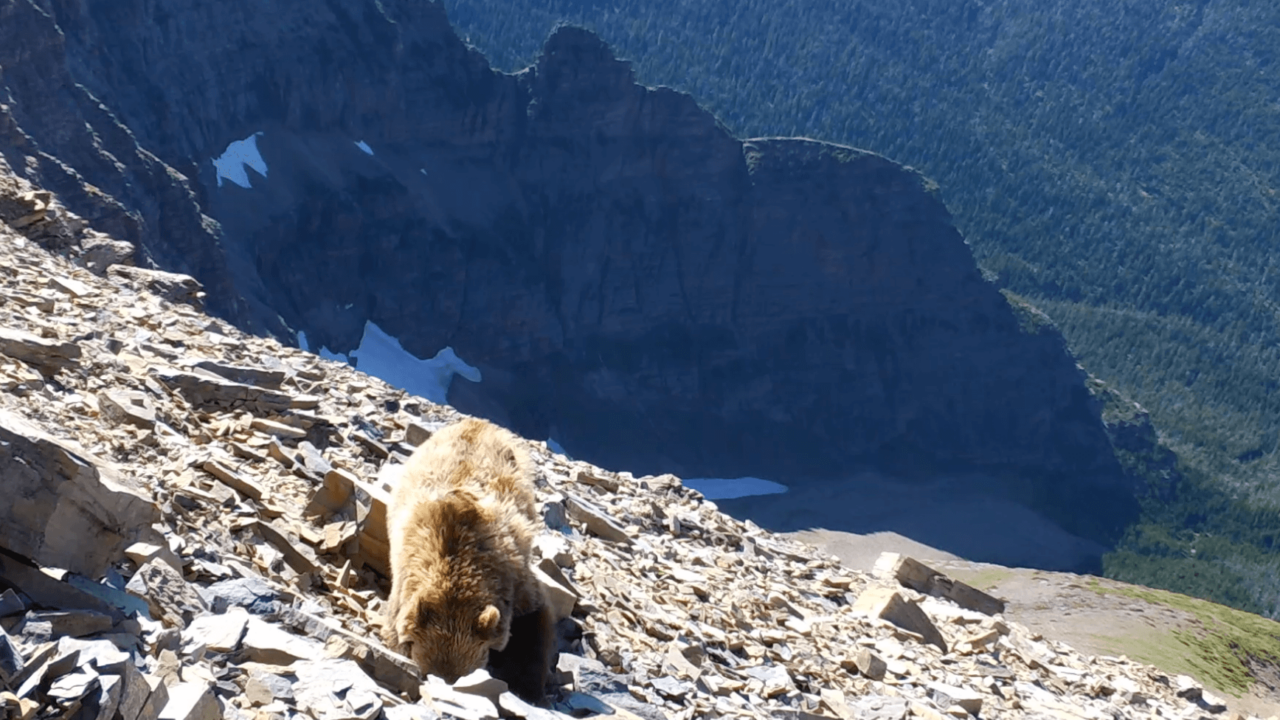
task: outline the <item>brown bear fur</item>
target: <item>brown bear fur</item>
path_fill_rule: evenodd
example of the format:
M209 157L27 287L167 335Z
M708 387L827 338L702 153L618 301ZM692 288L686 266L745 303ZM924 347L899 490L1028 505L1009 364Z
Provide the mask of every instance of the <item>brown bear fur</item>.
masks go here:
M491 650L502 651L508 645L513 618L541 612L548 606L542 588L530 570L531 544L539 526L535 507L533 463L520 440L509 431L482 420L469 418L439 430L412 454L391 497L388 519L392 587L384 613L383 639L391 647L412 658L424 674L434 674L451 683L486 664ZM536 638L531 643L542 647L555 642L553 638ZM544 666L537 682L540 691L548 668ZM530 638L523 637L519 644L530 645Z

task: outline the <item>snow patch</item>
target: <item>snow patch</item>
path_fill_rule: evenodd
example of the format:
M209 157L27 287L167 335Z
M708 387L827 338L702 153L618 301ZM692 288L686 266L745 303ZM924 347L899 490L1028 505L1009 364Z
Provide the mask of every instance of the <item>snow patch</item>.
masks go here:
M267 176L268 168L257 147L256 138L264 134L260 131L244 139L231 142L224 153L212 161L216 168L217 186L222 187L224 178L246 189L252 188L246 168L251 168L264 178Z
M459 358L451 347L446 347L430 359L420 359L403 349L398 340L383 331L371 321L367 321L360 346L350 354L357 368L367 374L377 377L390 384L439 404L447 404L447 393L454 376L459 375L473 382L481 382L482 378L480 371Z
M744 477L735 479L695 478L682 479L683 484L700 492L709 500L716 500L736 498L759 495L779 494L787 492L787 486L775 482L753 477Z
M441 405L447 404L447 393L454 376L459 375L473 382L482 382L481 370L460 359L451 347L446 347L430 359L420 359L403 349L399 341L382 330L371 321L367 321L359 347L351 351L349 356L334 353L322 346L317 350L310 345L304 332L298 332L299 343L303 350L315 353L323 358L351 364L366 374L376 377L392 385Z
M365 141L361 140L354 143L357 147L367 154L373 157L374 153L372 149Z
M299 344L302 349L308 352L312 352L324 359L347 363L349 362L348 358L344 355L331 352L326 347L322 346L318 349L313 348L307 339L304 331L298 331Z

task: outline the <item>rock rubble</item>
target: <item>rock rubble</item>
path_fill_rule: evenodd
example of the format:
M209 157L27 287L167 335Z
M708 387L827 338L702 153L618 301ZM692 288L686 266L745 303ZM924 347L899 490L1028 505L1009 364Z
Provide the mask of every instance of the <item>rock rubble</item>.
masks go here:
M849 571L831 557L731 518L671 475L638 477L588 466L529 443L539 469L538 496L548 526L537 542L538 572L555 604L561 650L551 708L531 707L482 670L449 687L376 640L386 583L386 498L398 466L424 437L460 416L337 363L234 330L190 304L197 291L180 279L149 280L48 253L0 224L0 412L0 493L17 500L0 508L0 719L77 718L97 720L294 720L610 717L656 720L771 717L900 720L907 718L1191 718L1224 716L1226 706L1195 683L1119 657L1088 657L1001 618L1001 602L906 558L885 557L873 575Z

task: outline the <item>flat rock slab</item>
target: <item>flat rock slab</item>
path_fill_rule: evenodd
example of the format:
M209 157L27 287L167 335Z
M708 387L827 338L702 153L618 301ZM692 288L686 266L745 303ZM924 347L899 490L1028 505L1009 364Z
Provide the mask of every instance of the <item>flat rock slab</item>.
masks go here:
M202 644L212 651L223 653L233 653L239 648L250 618L249 612L239 607L232 607L224 614L217 615L213 614L205 615L195 618L182 633L184 642L194 642Z
M279 592L260 577L247 577L220 581L207 587L197 589L215 613L228 612L231 607L243 608L254 615L267 615L276 613L281 607Z
M962 582L953 579L909 557L892 552L886 552L881 554L874 567L873 575L884 578L891 578L904 586L922 593L951 600L963 608L989 615L1002 614L1005 609L1005 602Z
M107 270L108 277L129 281L173 303L186 303L202 311L204 295L203 286L193 277L181 274L117 264L110 266Z
M130 424L145 429L154 427L156 420L156 412L154 404L146 394L138 391L126 390L113 390L101 392L98 396L99 406L104 415L113 422Z
M83 610L70 610L68 611L52 611L32 612L27 615L28 621L41 621L50 623L50 629L53 637L67 637L76 638L110 631L114 624L113 618L109 614Z
M277 412L288 410L292 404L292 398L286 394L243 383L238 383L208 372L188 372L172 369L156 370L156 377L167 386L181 393L192 405L202 408L233 408L251 405L263 410Z
M871 617L885 620L904 630L921 636L925 641L938 647L945 653L947 649L945 640L940 632L927 615L918 605L905 599L902 594L892 588L872 587L863 592L858 598L853 607L853 611L863 613Z
M210 684L202 681L178 683L168 688L168 701L158 715L157 720L221 720L222 713Z
M293 669L298 679L292 688L298 709L309 713L317 720L372 720L381 714L383 707L377 684L352 660L320 660L296 663Z
M192 366L211 372L233 382L273 389L278 389L286 376L286 371L279 369L272 369L260 367L229 364L209 359L194 362Z
M0 353L19 360L32 366L47 371L56 371L76 364L81 356L81 349L73 343L42 338L24 331L0 327Z
M581 498L571 495L567 495L565 503L569 516L584 525L589 532L610 541L626 544L631 544L635 541L612 519L599 507Z
M278 625L266 622L256 617L250 617L247 622L247 628L240 643L241 653L245 660L271 665L288 666L298 661L321 657L323 653L323 646L314 640L290 633Z
M158 535L150 526L161 518L157 507L143 488L130 486L113 469L74 444L58 440L13 413L0 411L0 496L12 498L12 502L0 503L0 546L47 566L68 570L99 579L111 563L122 558L124 549L138 540L153 540Z

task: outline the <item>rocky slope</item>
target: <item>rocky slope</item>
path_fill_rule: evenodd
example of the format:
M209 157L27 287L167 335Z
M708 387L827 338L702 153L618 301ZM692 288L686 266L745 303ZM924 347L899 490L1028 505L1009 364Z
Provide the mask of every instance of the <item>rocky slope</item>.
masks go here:
M18 173L44 187L102 231L137 244L141 261L199 278L212 312L247 330L348 351L371 321L421 358L450 346L484 374L481 383L455 382L451 403L534 437L553 437L577 455L609 467L704 476L757 475L795 481L845 479L853 468L873 465L906 475L974 467L1010 479L1010 493L1049 512L1072 531L1106 541L1134 513L1135 482L1119 466L1098 407L1057 332L1020 321L1006 300L984 281L929 181L875 154L797 139L736 140L686 94L643 87L594 35L566 27L551 36L537 65L515 76L497 73L455 37L439 4L414 0L302 3L295 0L238 0L195 6L167 0L0 0L0 152Z
M32 236L79 248L89 240L78 218L12 180L2 191L35 208L15 224L0 225L0 495L14 500L0 506L0 707L6 718L92 718L98 720L365 719L620 717L667 718L1088 718L1195 717L1225 713L1224 706L1189 677L1174 677L1122 657L1086 656L1001 617L1002 602L906 561L882 564L874 577L842 567L834 558L726 516L672 475L636 477L566 460L533 441L545 532L538 542L541 571L561 617L560 685L550 709L526 706L481 671L448 687L377 644L376 619L385 591L385 495L396 465L422 438L459 415L341 365L236 329L199 311L200 291L190 278L46 252Z

